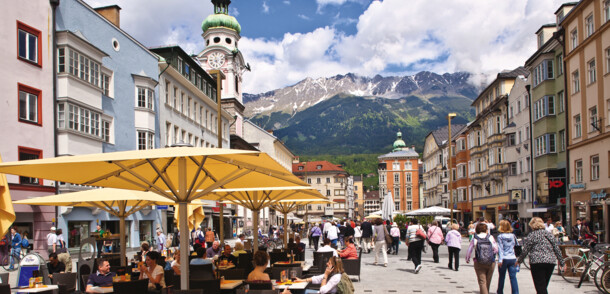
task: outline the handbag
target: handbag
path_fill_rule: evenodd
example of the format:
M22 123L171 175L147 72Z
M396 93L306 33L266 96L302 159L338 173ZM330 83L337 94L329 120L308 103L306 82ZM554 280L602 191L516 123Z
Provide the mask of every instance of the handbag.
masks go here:
M522 253L522 245L519 245L518 240L517 241L516 236L513 235L514 239L515 239L514 252L517 257L519 257Z
M387 244L391 244L393 243L393 239L390 235L387 229L388 228L384 226L385 240Z
M420 225L420 229L419 227L416 232L416 236L421 238L421 239L425 240L427 239L427 235L426 234L421 227Z

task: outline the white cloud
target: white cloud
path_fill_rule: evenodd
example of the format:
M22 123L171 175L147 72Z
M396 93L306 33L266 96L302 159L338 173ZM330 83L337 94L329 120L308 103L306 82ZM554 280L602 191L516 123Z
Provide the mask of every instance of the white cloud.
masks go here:
M269 12L269 7L266 1L263 1L262 5L262 9L263 13L268 14Z
M303 14L298 14L297 16L302 19L305 20L311 20L311 18Z
M239 12L237 8L233 7L231 7L229 8L230 12L230 16L231 15L235 17L238 17L239 16Z
M284 0L283 3L287 5L290 5L292 3L288 0Z

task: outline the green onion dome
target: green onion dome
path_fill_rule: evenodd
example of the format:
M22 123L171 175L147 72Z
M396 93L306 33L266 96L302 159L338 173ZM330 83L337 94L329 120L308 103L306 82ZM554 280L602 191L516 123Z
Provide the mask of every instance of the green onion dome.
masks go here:
M235 17L227 15L228 14L219 13L210 15L203 21L202 25L202 29L204 33L210 28L221 27L229 28L235 31L240 35L241 30L241 26Z

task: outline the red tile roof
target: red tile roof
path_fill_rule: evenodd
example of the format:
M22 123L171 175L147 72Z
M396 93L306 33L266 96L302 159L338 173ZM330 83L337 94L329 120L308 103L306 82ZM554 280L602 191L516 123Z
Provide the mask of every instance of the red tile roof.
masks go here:
M316 172L330 171L345 172L345 170L338 165L333 164L327 161L314 161L310 162L293 163L292 168L293 173ZM317 167L320 166L320 168Z

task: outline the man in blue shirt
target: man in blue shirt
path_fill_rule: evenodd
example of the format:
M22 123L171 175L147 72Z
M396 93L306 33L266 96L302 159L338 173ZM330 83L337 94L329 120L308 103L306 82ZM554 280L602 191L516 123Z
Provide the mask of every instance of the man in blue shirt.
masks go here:
M17 231L15 227L11 227L10 231L11 233L11 243L10 260L10 264L9 269L13 270L14 266L14 263L19 262L12 257L14 256L19 256L21 251L21 248L22 240L21 236Z
M212 247L208 248L206 254L207 258L212 258L221 254L222 251L220 247L219 248L219 243L218 241L214 241Z
M96 293L92 287L107 287L112 286L113 278L117 274L110 272L110 266L108 261L104 259L98 259L98 268L97 272L90 275L87 282L86 293Z

